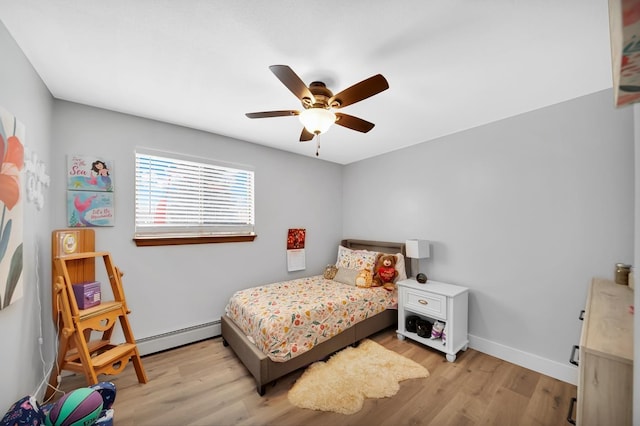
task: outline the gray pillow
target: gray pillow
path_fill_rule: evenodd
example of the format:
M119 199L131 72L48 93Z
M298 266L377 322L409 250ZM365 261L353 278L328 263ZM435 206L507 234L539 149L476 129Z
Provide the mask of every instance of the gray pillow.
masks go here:
M358 274L359 274L359 270L353 269L342 268L338 268L338 270L333 280L337 281L341 283L350 285L355 286L355 280Z

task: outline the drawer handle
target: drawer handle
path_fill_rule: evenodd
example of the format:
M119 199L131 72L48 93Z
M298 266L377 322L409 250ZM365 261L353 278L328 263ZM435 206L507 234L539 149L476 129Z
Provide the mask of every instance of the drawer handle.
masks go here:
M573 418L573 414L575 403L577 402L577 398L573 397L575 398L571 398L571 400L568 413L567 416L567 421L571 424L575 425L576 424L576 420Z
M580 320L584 320L584 318L585 310L581 310L580 314L578 318Z
M418 302L423 305L428 305L428 301L423 299L418 299Z
M579 362L575 360L575 356L576 352L579 348L579 346L578 345L574 345L572 349L570 358L568 362L576 366L579 366Z

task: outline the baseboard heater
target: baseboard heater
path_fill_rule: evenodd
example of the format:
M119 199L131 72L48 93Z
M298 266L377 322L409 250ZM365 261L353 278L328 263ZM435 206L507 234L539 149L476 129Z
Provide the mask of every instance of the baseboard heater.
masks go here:
M141 355L147 355L213 337L221 335L221 321L217 320L211 322L181 329L153 336L137 339L136 342Z

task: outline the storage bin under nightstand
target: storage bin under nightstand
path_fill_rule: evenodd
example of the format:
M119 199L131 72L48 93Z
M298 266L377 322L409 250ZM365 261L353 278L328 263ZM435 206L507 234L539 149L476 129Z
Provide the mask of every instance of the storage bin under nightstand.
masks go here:
M429 280L424 284L419 283L414 279L408 279L397 282L399 296L398 309L398 326L397 335L400 340L409 338L432 348L445 352L448 361L454 362L458 351L467 349L468 345L468 288ZM431 322L437 320L445 323L446 341L420 337L417 333L406 331L406 318L411 315L416 315Z

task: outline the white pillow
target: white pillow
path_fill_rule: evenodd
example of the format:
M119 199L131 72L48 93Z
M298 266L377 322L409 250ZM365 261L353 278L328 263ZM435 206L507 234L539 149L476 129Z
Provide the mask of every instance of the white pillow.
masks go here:
M400 253L396 253L395 255L396 255L398 260L396 264L396 269L398 272L398 276L396 281L406 280L407 278L405 261L405 257Z
M338 255L336 265L337 267L358 270L367 269L373 272L373 270L378 252L363 250L353 250L339 245L338 250Z

